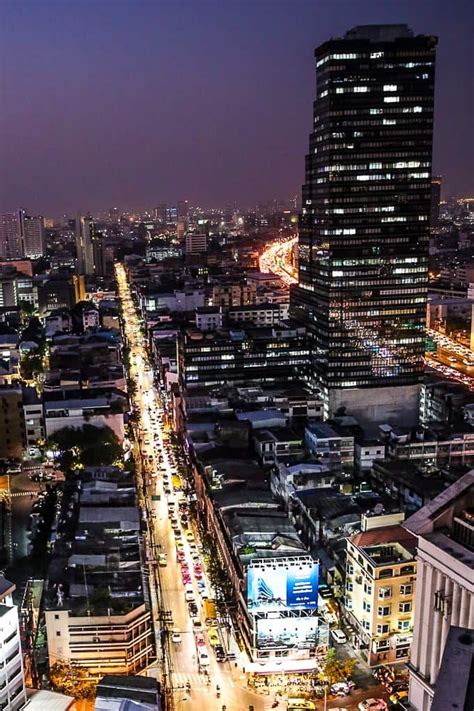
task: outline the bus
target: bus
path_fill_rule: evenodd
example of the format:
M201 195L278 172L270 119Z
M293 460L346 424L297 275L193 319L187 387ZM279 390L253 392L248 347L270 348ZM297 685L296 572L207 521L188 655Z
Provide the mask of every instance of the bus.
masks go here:
M289 698L287 707L288 711L311 711L316 709L315 704L311 701L306 699L300 698Z

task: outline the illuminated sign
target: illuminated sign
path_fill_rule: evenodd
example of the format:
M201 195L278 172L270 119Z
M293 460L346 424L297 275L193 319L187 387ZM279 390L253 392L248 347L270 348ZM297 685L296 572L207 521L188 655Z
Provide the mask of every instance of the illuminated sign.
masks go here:
M268 649L285 648L312 649L319 645L328 645L328 629L327 625L321 625L319 618L315 617L302 617L298 618L292 617L281 618L275 618L257 619L257 643L256 645L258 649Z
M300 563L294 559L284 566L275 561L263 561L257 566L250 566L247 571L247 604L250 612L258 612L281 611L285 609L312 609L317 607L319 566L317 562L305 560Z

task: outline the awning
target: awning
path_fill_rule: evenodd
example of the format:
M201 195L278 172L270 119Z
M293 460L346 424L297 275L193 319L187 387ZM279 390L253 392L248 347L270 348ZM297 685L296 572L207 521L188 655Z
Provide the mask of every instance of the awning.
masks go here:
M296 673L300 672L302 673L311 672L316 670L317 663L316 659L311 659L291 660L283 658L278 659L273 659L260 662L256 662L246 665L246 671L257 674L270 674L288 672Z

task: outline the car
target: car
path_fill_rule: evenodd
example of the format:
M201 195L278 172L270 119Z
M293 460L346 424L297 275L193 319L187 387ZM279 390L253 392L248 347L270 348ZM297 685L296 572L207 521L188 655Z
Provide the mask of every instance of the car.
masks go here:
M184 547L184 545L182 541L180 540L175 540L175 545L178 552L181 551L183 551Z
M195 634L195 641L197 646L200 647L205 646L205 640L203 635L202 632L198 632L196 633Z
M198 649L198 662L201 667L203 667L208 666L210 662L209 655L208 655L206 650L204 649Z
M226 655L223 647L219 644L216 644L214 648L215 655L218 662L222 662L226 661Z
M193 542L191 542L189 546L189 548L192 553L196 553L197 551L196 544Z
M185 591L185 600L188 602L195 602L194 589L193 591L192 587L187 587Z
M183 575L182 573L182 581L184 585L191 583L191 577L188 573L184 573Z
M451 357L448 357L448 361L453 363L456 362L457 362L457 358L453 356L449 356Z
M176 631L173 631L172 634L172 642L175 643L181 643L182 639L180 632Z
M178 529L173 531L175 536L176 540L182 540L182 534L180 530Z
M395 704L408 698L408 690L406 689L401 689L397 691L396 691L390 695L389 699L391 703Z
M178 562L184 561L185 559L185 554L184 550L181 550L177 551L177 558Z
M388 708L388 704L384 699L378 698L369 698L365 700L358 703L358 707L359 711L384 711Z
M194 535L192 531L188 530L187 530L185 535L188 542L194 542Z
M342 644L347 642L347 638L343 631L339 629L333 629L332 631L331 629L331 634L335 642L339 644Z
M167 555L164 553L160 553L158 557L158 563L160 567L166 567L167 565Z
M220 640L219 635L216 629L212 628L211 628L209 629L208 630L208 638L211 645L211 646L215 646L219 644Z

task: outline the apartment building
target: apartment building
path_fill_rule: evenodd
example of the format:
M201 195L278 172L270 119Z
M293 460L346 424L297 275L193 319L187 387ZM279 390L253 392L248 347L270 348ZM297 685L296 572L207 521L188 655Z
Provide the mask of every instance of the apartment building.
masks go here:
M431 707L441 661L451 625L474 630L474 471L473 469L405 521L404 527L416 537L418 566L414 636L410 667L410 705L417 711L427 711Z
M416 538L399 524L371 528L370 517L362 517L361 525L362 531L350 537L347 542L346 577L344 601L345 615L355 630L354 642L362 651L370 666L405 662L409 659L413 633L415 605L416 571L417 562L415 558Z
M45 430L47 438L55 432L66 427L80 428L87 424L99 427L109 426L121 442L124 438L124 413L126 409L126 396L122 394L112 393L106 395L96 394L92 391L85 391L85 397L81 398L74 397L66 399L47 401L44 404Z
M25 425L23 413L23 395L21 385L0 385L0 459L9 458L21 459L22 454L25 441Z
M45 593L45 615L49 664L64 660L87 668L92 676L99 678L106 674L134 674L144 669L154 659L153 630L143 570L143 557L140 541L140 515L136 506L133 476L112 466L87 468L66 483L63 499L63 512L70 512L69 517L64 514L58 526L58 541L54 550L48 574L49 586Z
M323 463L327 464L330 469L334 469L346 471L352 471L354 467L354 445L355 441L353 435L343 432L337 426L326 423L312 424L305 428L305 441L309 451Z
M26 695L24 679L18 610L13 603L12 596L16 586L0 575L0 709L7 709L11 711L15 711L22 708L26 702Z

